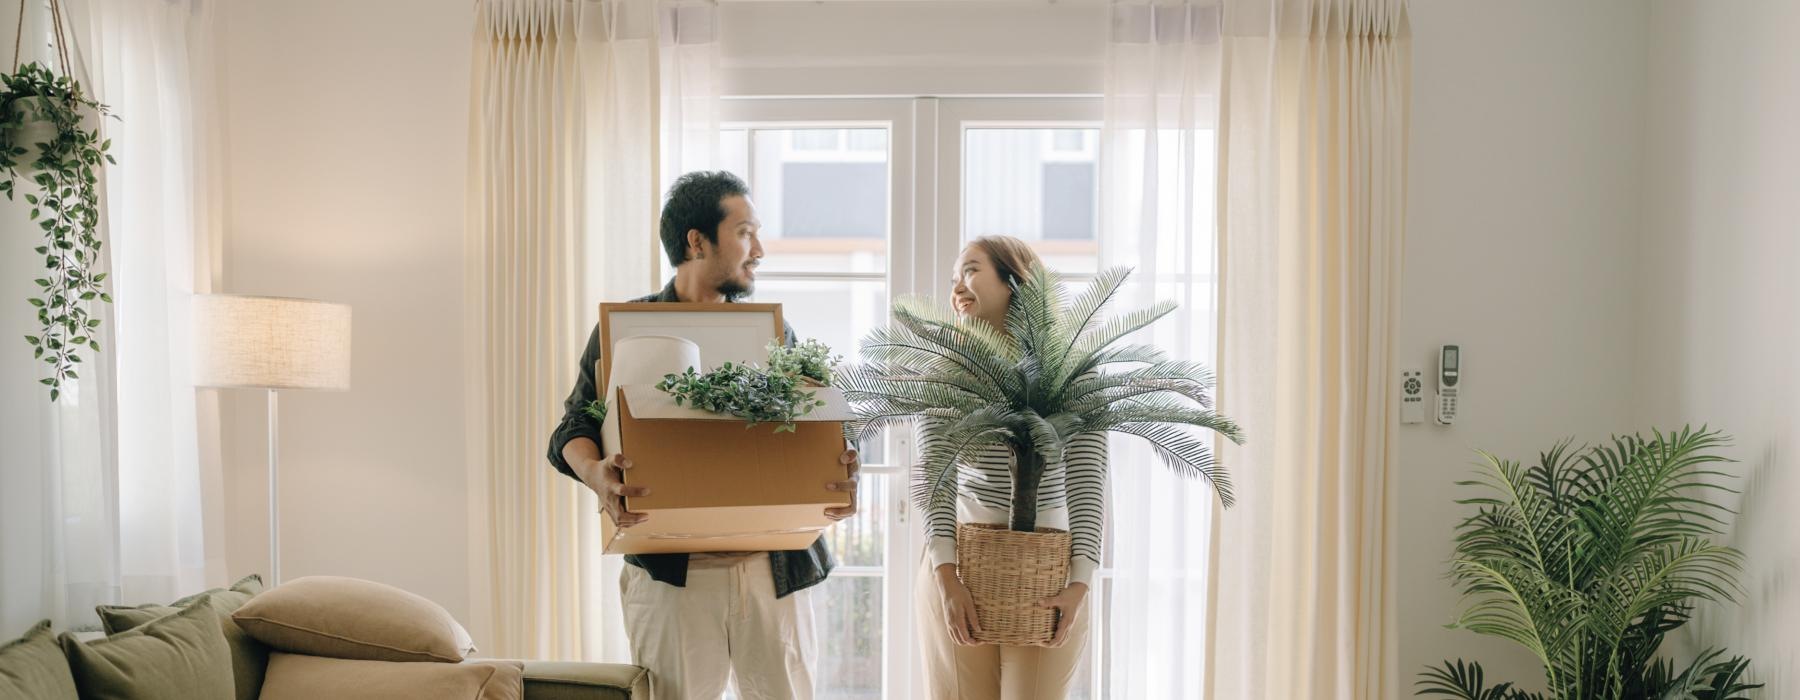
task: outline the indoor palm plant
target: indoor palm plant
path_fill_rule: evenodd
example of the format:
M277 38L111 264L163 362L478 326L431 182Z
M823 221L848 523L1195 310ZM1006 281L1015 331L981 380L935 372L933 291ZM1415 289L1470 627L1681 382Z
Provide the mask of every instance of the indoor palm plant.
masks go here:
M1702 653L1680 670L1655 654L1666 634L1685 623L1696 602L1734 600L1742 557L1737 550L1712 542L1731 512L1706 496L1727 490L1715 465L1729 461L1716 453L1728 440L1716 430L1684 428L1677 432L1615 437L1611 443L1577 451L1565 441L1540 456L1537 466L1527 467L1486 454L1478 479L1458 483L1484 493L1459 502L1479 508L1458 527L1451 575L1468 602L1454 626L1512 641L1529 649L1543 666L1549 687L1545 693L1526 692L1507 682L1488 687L1479 663L1447 662L1422 674L1419 694L1479 700L1723 700L1745 697L1748 661L1714 649Z
M1155 347L1118 342L1175 310L1172 301L1110 318L1102 317L1130 273L1125 267L1102 271L1087 289L1068 301L1045 267L1035 265L1013 292L1005 333L976 318L960 319L918 298L900 299L894 306L894 324L873 331L861 346L863 363L839 368L838 384L858 414L849 429L854 436L899 420L918 419L928 436L913 485L916 504L924 510L953 497L955 463L985 447L1004 446L1013 453L1009 532L978 531L966 524L959 531L959 549L968 546L971 537L1004 537L1004 547L1035 553L1007 558L1028 561L1020 571L996 575L1002 598L987 598L978 586L970 585L989 642L1038 643L1048 639L1053 611L1033 608L1030 602L1063 588L1069 556L1068 533L1042 532L1036 526L1038 492L1047 468L1062 461L1065 447L1078 434L1108 431L1147 439L1164 463L1181 474L1208 479L1225 505L1232 504L1230 480L1213 461L1209 431L1241 443L1239 426L1211 410L1211 373L1199 363L1172 359ZM959 573L967 583L982 563L960 555ZM1008 639L1008 625L995 615L1030 617L1011 628L1030 630Z
M108 113L106 107L85 96L81 85L66 75L59 76L37 63L28 63L0 76L0 191L10 200L22 195L44 238L34 251L45 259L44 276L35 280L40 292L26 301L36 308L42 334L25 336L35 355L51 366L50 376L43 379L53 401L61 395L63 381L77 378L82 349L100 350L96 335L101 320L89 316L88 305L95 300L109 303L112 299L103 286L107 275L95 269L101 266L97 170L114 161L93 120Z

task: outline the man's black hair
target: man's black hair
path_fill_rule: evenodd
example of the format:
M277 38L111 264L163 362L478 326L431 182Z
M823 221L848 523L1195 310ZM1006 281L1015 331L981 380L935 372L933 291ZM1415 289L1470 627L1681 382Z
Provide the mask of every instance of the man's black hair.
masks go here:
M718 245L718 227L726 216L722 201L730 196L746 196L750 192L747 184L734 174L724 171L697 171L684 174L671 187L663 209L660 224L661 240L671 267L680 266L687 258L687 231L699 230L709 242Z

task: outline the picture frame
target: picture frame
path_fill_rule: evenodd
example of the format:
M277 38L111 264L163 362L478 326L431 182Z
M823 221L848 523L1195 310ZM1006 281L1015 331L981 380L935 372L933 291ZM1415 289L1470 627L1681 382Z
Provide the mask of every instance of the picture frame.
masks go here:
M597 387L609 387L613 344L619 339L642 335L666 335L686 338L700 346L702 366L700 372L709 372L727 362L766 364L769 341L781 341L785 336L781 305L777 303L606 302L599 305L599 338L601 353Z

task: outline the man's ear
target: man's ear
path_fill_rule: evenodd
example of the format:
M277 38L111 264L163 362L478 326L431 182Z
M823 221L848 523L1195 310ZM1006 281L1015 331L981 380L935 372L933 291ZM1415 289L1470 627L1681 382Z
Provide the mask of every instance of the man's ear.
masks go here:
M687 245L690 259L703 259L705 256L705 249L704 244L707 242L703 234L697 229L690 229L687 233Z

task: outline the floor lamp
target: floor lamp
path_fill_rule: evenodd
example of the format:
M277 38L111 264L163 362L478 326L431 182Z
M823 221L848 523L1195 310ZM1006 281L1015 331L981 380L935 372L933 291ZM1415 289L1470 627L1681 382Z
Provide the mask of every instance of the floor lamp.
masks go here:
M194 313L196 386L264 389L267 393L270 572L271 586L280 583L278 476L278 390L291 389L344 391L350 387L351 309L346 305L291 298L215 294L195 296Z

